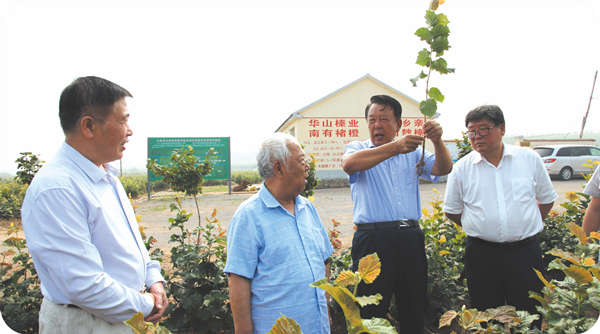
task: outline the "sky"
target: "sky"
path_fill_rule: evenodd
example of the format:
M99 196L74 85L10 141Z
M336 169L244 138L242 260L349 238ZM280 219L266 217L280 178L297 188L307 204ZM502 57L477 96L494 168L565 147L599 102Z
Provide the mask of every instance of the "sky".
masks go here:
M58 117L58 101L61 90L77 77L89 75L104 77L128 89L134 96L128 103L133 134L124 153L123 168L145 168L147 137L231 137L232 164L250 164L263 139L274 131L292 113L369 73L376 78L417 100L424 99L424 87L413 88L409 80L422 70L415 62L418 51L425 46L413 32L425 25L424 15L429 2L420 0L322 1L188 1L120 0L90 1L0 0L0 173L14 173L19 152L30 151L49 161L64 139ZM464 115L480 104L498 104L505 113L507 136L555 133L578 133L589 99L595 70L600 69L600 2L596 0L547 1L529 0L448 0L438 10L450 18L450 49L444 56L456 73L431 78L432 84L440 88L447 98L438 108L445 139L456 139L464 128ZM585 131L600 132L599 82Z

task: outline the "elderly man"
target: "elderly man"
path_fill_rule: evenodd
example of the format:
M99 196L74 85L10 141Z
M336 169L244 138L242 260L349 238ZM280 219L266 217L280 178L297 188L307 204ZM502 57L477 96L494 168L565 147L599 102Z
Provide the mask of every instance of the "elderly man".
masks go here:
M132 206L117 176L117 170L108 163L121 158L127 141L132 132L128 124L129 115L125 98L132 96L127 90L107 80L96 77L83 77L76 80L63 90L59 104L59 117L65 136L65 141L55 157L37 173L27 191L22 209L23 225L29 250L41 282L43 298L39 318L40 333L132 333L132 329L121 323L141 311L148 321L157 321L165 310L168 302L163 286L164 280L160 273L159 263L150 259L139 232L139 228Z
M421 150L416 150L419 145L423 145L425 137L410 135L395 138L402 125L402 107L396 99L386 95L372 96L364 111L368 124L370 140L351 142L346 146L342 163L344 171L348 174L354 206L353 218L357 228L352 243L353 270L357 269L359 259L373 252L377 253L382 262L382 273L372 284L359 286L358 295L382 294L383 299L379 305L371 305L361 309L362 318L385 318L390 304L391 296L395 294L401 333L423 333L426 299L427 269L423 234L417 222L421 214L418 175L416 167L422 156ZM448 150L441 139L443 131L437 122L430 120L424 124L424 135L433 142L435 154L425 153L422 177L435 182L438 175L445 175L451 170L452 164Z
M539 291L542 285L532 268L542 271L542 256L537 234L543 230L543 220L552 207L557 196L539 155L529 149L502 144L502 139L505 132L505 121L501 109L494 105L484 105L474 109L467 114L465 123L473 151L458 161L448 179L445 196L444 212L448 218L461 225L468 236L465 254L465 270L472 307L482 310L507 304L512 305L519 309L535 313L537 302L529 297L529 291Z
M228 256L225 271L229 277L230 300L236 334L263 334L269 332L279 316L284 315L298 322L305 334L330 333L327 304L324 291L308 285L329 275L327 262L333 250L314 206L305 198L299 195L305 188L308 169L304 152L294 137L286 134L276 133L263 142L257 157L259 172L264 181L260 191L241 204L229 225L227 250Z

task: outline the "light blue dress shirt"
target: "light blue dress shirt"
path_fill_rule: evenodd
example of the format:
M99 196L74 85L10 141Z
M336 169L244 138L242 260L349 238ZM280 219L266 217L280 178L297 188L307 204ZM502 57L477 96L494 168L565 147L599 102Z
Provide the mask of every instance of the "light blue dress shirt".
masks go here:
M228 227L227 251L228 255L225 272L245 277L251 280L251 308L254 333L259 334L267 333L281 315L294 319L301 326L303 333L320 334L330 333L327 304L323 290L308 285L325 277L325 262L332 254L333 250L321 221L312 203L302 196L297 196L295 202L295 216L285 209L280 204L263 184L259 192L240 205Z
M414 151L406 154L400 154L387 159L367 170L353 173L349 178L352 199L354 204L353 213L354 224L392 221L402 219L411 219L418 220L421 216L421 210L420 197L416 167L421 157L421 147ZM348 144L345 149L344 156L366 149L375 147L370 140L355 141ZM432 176L431 172L435 159L435 155L425 151L425 167L422 177L436 183L438 176Z
M161 276L159 263L151 260L141 238L135 214L121 183L116 176L117 169L105 164L105 172L65 142L52 161L40 169L27 191L22 209L22 219L28 248L41 281L41 289L44 297L57 304L74 304L102 319L113 323L125 321L138 311L148 315L154 306L139 291L165 279Z

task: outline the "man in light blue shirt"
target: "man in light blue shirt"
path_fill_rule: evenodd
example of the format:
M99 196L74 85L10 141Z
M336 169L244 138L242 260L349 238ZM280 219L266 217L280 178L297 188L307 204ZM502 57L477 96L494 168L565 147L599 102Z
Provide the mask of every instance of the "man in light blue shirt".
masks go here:
M27 191L22 209L23 224L28 248L41 281L41 289L44 297L40 312L40 333L124 333L132 333L131 329L121 322L142 311L148 321L157 321L165 310L168 302L163 286L164 280L160 273L159 263L150 259L139 232L139 227L132 207L114 168L107 163L121 158L127 141L132 132L128 124L128 114L125 98L132 96L127 90L107 80L96 77L81 77L63 90L59 104L59 116L66 139L56 156L37 173Z
M371 305L361 309L362 318L386 318L391 298L395 294L401 333L422 333L424 328L424 316L426 301L427 269L424 247L424 236L417 222L421 214L417 167L422 157L421 149L416 148L427 138L433 142L435 154L425 153L423 171L420 177L433 181L437 180L436 176L448 174L453 167L448 150L441 139L442 129L438 123L432 120L425 122L423 128L425 137L411 135L395 138L402 125L402 107L398 101L388 95L377 95L372 97L365 110L370 136L369 140L351 142L346 146L342 163L344 171L348 174L354 206L353 218L357 228L353 238L351 255L353 260L353 270L357 269L359 259L376 251L382 263L382 272L373 283L359 285L358 295L372 295L380 292L383 298L379 305Z
M227 260L225 271L229 277L230 300L236 334L263 334L269 331L281 315L294 319L300 325L303 332L313 334L330 334L327 302L323 290L308 285L326 277L329 270L326 264L333 250L315 207L305 198L299 195L305 188L308 169L304 153L295 138L278 132L263 142L257 160L260 175L265 180L259 192L240 205L228 227Z

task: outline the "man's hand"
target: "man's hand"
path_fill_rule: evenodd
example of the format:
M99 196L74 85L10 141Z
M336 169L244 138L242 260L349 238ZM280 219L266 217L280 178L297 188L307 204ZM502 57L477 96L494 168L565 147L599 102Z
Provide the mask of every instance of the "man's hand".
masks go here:
M416 148L424 142L424 138L420 136L412 135L406 135L394 141L395 147L397 154L402 154L412 152L416 150Z
M429 120L424 124L423 128L425 135L425 137L430 139L431 141L435 143L440 141L443 133L443 130L439 123L434 120Z
M165 311L168 305L168 300L162 282L156 282L150 287L149 292L153 295L154 299L154 307L151 313L143 320L150 322L157 322L161 317Z

